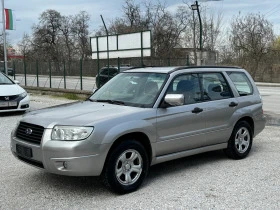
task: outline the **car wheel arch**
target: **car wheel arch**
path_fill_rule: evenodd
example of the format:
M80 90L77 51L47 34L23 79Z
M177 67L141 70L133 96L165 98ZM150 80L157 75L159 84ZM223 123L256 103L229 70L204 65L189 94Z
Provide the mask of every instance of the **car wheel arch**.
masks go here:
M244 116L240 118L235 124L235 125L242 121L243 121L247 122L250 126L251 127L253 136L254 136L254 127L255 127L253 118L249 116Z
M116 139L113 143L108 152L106 157L105 164L103 165L105 165L110 154L114 149L115 148L123 142L129 140L133 140L138 142L142 144L146 150L148 155L149 161L150 164L153 156L153 153L151 143L149 138L145 133L141 132L131 132L133 133L128 133L121 136Z

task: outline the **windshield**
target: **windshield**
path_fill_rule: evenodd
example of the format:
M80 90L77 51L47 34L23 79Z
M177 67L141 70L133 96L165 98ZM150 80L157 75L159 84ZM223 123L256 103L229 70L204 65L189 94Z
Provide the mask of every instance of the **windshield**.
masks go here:
M133 106L140 107L152 107L162 87L167 76L167 74L157 73L136 73L129 72L125 73L121 73L116 76L103 86L95 93L91 96L89 100L94 101L113 103L123 105Z
M1 73L0 74L0 85L8 85L6 84L11 85L9 84L14 84L11 80Z

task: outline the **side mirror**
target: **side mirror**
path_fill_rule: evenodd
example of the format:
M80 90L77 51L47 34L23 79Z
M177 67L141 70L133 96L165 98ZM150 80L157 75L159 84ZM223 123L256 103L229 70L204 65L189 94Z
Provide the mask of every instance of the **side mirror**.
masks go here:
M179 106L184 105L184 95L182 94L167 94L164 99L165 103L166 103L172 106Z
M14 80L14 83L18 85L20 85L20 82L18 80Z

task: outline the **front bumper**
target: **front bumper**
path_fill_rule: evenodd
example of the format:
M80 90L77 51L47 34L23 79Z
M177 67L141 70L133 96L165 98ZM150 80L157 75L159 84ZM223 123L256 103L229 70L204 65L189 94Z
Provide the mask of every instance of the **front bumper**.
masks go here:
M58 141L50 140L51 129L45 129L45 131L40 145L35 144L23 141L15 136L13 131L11 138L11 150L15 157L24 162L28 164L44 170L51 173L70 176L99 176L103 169L107 154L111 145L107 144L96 144L92 143L91 139L88 139L80 141ZM32 150L32 157L28 157L24 155L18 153L17 145L19 145Z
M11 108L2 108L0 109L0 113L7 112L25 111L27 111L29 109L30 99L28 94L27 96L19 101L18 100L18 104L17 107Z

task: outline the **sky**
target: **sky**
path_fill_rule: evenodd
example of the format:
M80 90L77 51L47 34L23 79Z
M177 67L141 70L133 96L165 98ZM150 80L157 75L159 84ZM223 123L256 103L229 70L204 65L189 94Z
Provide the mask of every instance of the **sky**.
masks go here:
M122 15L122 6L125 0L23 0L5 0L5 8L14 10L16 17L16 30L8 31L8 42L15 45L22 39L24 33L31 34L33 25L39 22L38 18L42 12L48 9L55 9L63 15L70 15L76 14L80 11L87 11L91 17L90 30L92 33L102 25L102 22L100 16L102 14L106 23L109 24L111 20ZM238 14L245 15L249 13L259 13L265 15L265 18L269 20L274 26L274 30L277 35L280 35L280 0L232 0L214 1L200 0L198 3L207 7L207 12L215 14L216 13L222 12L223 16L223 25L226 29L233 16L237 16ZM176 8L184 3L192 4L194 0L166 0L164 1L159 1L166 4L170 12L174 12ZM136 0L137 3L143 3L145 0Z

